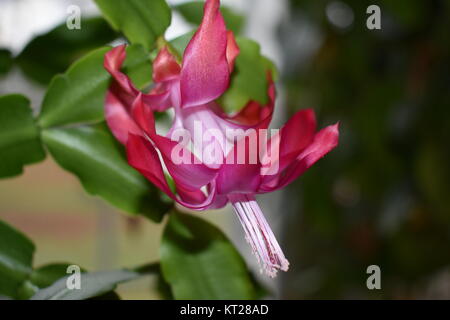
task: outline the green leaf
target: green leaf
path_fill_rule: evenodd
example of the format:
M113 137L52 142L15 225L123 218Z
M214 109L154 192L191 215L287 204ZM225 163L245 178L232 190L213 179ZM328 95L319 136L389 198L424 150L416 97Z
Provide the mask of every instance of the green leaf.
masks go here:
M19 299L29 299L37 293L41 289L49 287L56 282L62 278L66 278L66 280L68 276L67 270L69 266L74 265L69 263L57 263L53 264L49 264L38 268L32 271L28 279L24 282L19 291ZM94 297L91 299L98 300L121 300L117 293L113 291L110 291L103 294ZM82 268L80 271L83 273L88 272Z
M261 55L260 47L255 41L248 39L238 37L237 42L240 48L240 53L236 60L235 68L230 87L222 97L221 101L225 111L230 112L237 111L244 107L251 99L265 105L268 101L267 90L268 86L267 77L267 71L273 69L273 65L269 64L268 59Z
M133 270L142 274L151 274L156 275L156 289L158 292L161 299L166 300L173 300L173 296L170 285L166 282L162 274L161 265L160 263L154 263L146 265L140 267Z
M127 163L122 147L116 141L104 124L97 126L83 126L71 128L60 128L48 129L43 132L43 139L50 152L59 165L76 175L80 180L87 192L100 196L119 208L130 213L141 213L153 220L159 222L164 214L169 209L169 204L163 203L159 198L159 194L154 186L153 186Z
M24 235L0 220L0 295L4 295L13 298L17 296L18 290L30 273L32 269L32 261L35 248L34 244Z
M176 299L253 299L257 296L250 275L242 258L231 243L219 229L205 221L189 215L174 212L170 216L168 223L164 231L160 252L162 269L165 280L169 283Z
M131 45L126 48L127 56L122 68L122 71L129 76L132 81L137 88L144 89L152 83L152 76L153 72L152 67L152 62L150 58L150 53L144 49L141 45Z
M68 30L65 22L47 33L33 39L25 48L16 59L16 61L26 75L30 78L46 86L56 74L64 72L72 63L92 50L99 47L104 46L117 38L118 34L114 32L105 20L101 18L91 18L81 21L81 29Z
M199 1L194 1L181 4L174 7L186 20L188 22L198 25L201 23L203 16L203 9L205 2ZM242 15L236 14L233 10L226 6L221 5L221 11L225 21L228 29L233 31L236 35L240 33L244 24L244 18Z
M190 41L195 33L195 29L191 31L186 33L170 41L171 46L176 50L180 56L183 56L185 50Z
M103 110L105 94L109 83L110 77L108 73L104 69L102 64L105 53L111 48L101 48L89 54L72 65L66 73L62 75L57 75L51 82L43 101L41 113L39 117L39 122L42 127L47 128L53 126L58 126L71 123L101 121L103 118Z
M77 62L63 75L55 77L50 86L44 99L42 110L39 121L44 130L42 135L51 154L62 167L76 175L81 181L84 187L89 193L101 196L114 205L125 211L132 213L141 213L158 222L170 206L160 201L156 189L147 182L144 178L128 165L123 152L123 147L118 145L105 126L89 126L88 124L104 120L104 100L110 77L103 67L104 54L111 48L100 48ZM144 87L150 83L152 71L149 55L140 45L132 45L127 48L127 58L124 64L123 71L129 75L138 87ZM71 127L61 127L69 124Z
M104 120L104 101L106 92L111 78L103 66L104 54L112 48L106 47L94 51L72 65L65 74L56 76L51 82L44 99L39 120L40 125L45 128L69 124L89 122L96 122ZM148 53L139 45L127 47L127 58L124 64L124 68L139 88L150 83L151 79L151 64Z
M0 75L3 75L8 73L13 63L13 60L12 55L10 51L5 49L0 49Z
M148 51L152 48L157 38L162 35L171 23L171 12L165 0L95 0L95 1L105 17L114 29L120 31L133 43L142 44Z
M29 100L25 97L21 95L8 95L0 97L0 178L11 177L22 173L24 165L34 163L45 159L45 152L42 147L39 136L39 131L33 118L32 111L29 105Z
M263 60L265 70L270 72L272 77L273 81L277 81L279 78L279 73L277 68L274 62L270 59L264 56L263 56L262 60Z
M30 300L82 300L97 297L110 292L115 289L118 284L138 278L140 274L136 272L125 270L119 270L117 271L107 271L103 272L81 273L81 288L72 290L67 288L67 281L69 276L62 278L49 287L38 291Z
M71 276L66 274L67 267L71 264L53 264L42 267L33 271L28 280L43 290L39 290L32 298L38 300L58 299L69 300L94 299L95 300L118 300L121 298L113 291L119 283L133 280L139 277L151 274L160 274L160 267L159 263L153 263L131 270L122 270L102 272L96 272L88 273L84 270L81 270L81 290L67 290L66 285L67 279ZM81 291L75 293L70 291Z

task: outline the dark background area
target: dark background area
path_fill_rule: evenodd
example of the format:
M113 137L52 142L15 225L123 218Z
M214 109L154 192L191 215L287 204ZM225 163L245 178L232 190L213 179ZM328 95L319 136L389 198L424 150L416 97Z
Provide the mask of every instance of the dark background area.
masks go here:
M296 61L294 53L286 50L288 56L285 70L289 109L291 113L301 108L314 107L322 126L340 120L340 146L320 163L289 188L284 200L286 215L284 244L292 266L291 272L283 275L282 298L380 298L387 299L410 298L450 298L450 212L449 208L450 134L450 45L448 22L450 18L450 1L341 1L337 7L342 26L353 16L352 26L342 28L332 24L323 13L330 9L328 1L292 1L290 3L290 22L285 22L280 30L283 46L292 50L292 35L306 25L296 24L299 19L308 22L321 37L321 43L310 57L300 62ZM366 26L366 8L372 4L378 4L382 12L382 30L368 30ZM382 290L368 291L365 285L367 277L366 267L373 264L381 268Z

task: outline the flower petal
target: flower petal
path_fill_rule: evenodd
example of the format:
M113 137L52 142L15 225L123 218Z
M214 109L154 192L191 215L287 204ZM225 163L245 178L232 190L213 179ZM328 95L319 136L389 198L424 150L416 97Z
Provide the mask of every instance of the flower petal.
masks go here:
M318 132L315 136L311 144L304 149L291 164L278 175L276 181L274 180L269 183L262 184L258 193L270 192L285 187L301 175L314 164L338 145L339 135L339 124L335 124L327 127Z
M271 150L270 156L270 162L263 168L266 173L263 178L263 184L267 184L277 178L276 173L283 171L286 167L294 161L297 157L313 140L316 128L316 121L314 111L311 109L306 109L298 112L292 117L289 120L276 135L272 136L267 145L266 152L267 154ZM272 148L277 148L272 150Z
M199 161L190 151L185 148L180 149L179 143L162 136L152 136L151 138L160 152L167 169L176 183L189 190L194 190L199 189L212 181L217 176L217 169L210 168ZM180 156L179 161L174 161L173 156ZM181 151L176 153L177 149Z
M229 68L230 75L233 72L236 58L237 58L240 52L240 49L237 43L233 32L228 30L227 35L227 43L226 56Z
M209 207L214 202L216 194L215 189L215 182L212 183L208 196L205 196L201 190L187 190L182 186L175 184L176 191L179 197L174 194L167 183L161 161L157 151L151 143L143 137L138 135L130 134L127 144L127 155L129 164L138 171L157 187L164 192L175 201L188 208L196 210L203 210Z
M105 118L108 125L111 131L118 141L122 143L122 144L126 144L128 137L129 133L139 134L141 131L137 124L131 116L126 103L122 102L124 101L118 97L116 90L110 88L107 93L105 103Z
M133 84L130 78L120 71L121 68L126 57L126 50L125 52L126 45L122 45L114 48L105 54L104 67L113 77L116 86L115 88L116 96L121 99L125 99L124 104L130 104L140 92ZM160 89L157 93L143 94L143 98L146 104L148 104L154 111L163 111L170 107L171 107L170 96L170 92L168 88L165 87Z
M189 107L205 104L216 99L226 90L229 85L230 76L229 67L227 59L227 32L224 20L219 9L220 5L220 0L207 0L205 6L203 20L199 28L185 50L181 75L181 91L182 107Z
M313 140L316 128L315 112L311 109L306 109L298 112L282 127L279 133L280 135L280 158L282 159L292 154L296 157L300 152L310 144Z
M224 207L228 204L229 200L227 196L226 195L222 195L216 194L214 201L211 204L208 208L210 210L220 209Z
M142 174L151 182L165 193L172 197L173 194L166 180L164 173L157 151L145 138L139 135L130 134L127 144L127 156L129 164Z
M261 177L260 173L261 165L259 161L258 150L259 141L258 132L254 130L252 135L251 133L243 137L233 145L234 146L227 156L225 162L221 167L217 177L218 185L217 189L219 194L244 193L256 193L261 182Z
M135 122L147 135L151 136L156 135L155 121L152 109L148 105L144 103L141 92L133 103L131 110L132 116Z
M202 163L188 150L177 141L173 141L167 137L161 136L156 133L154 116L152 110L142 101L142 95L139 95L133 105L133 114L136 121L145 132L150 140L154 143L154 147L156 147L160 153L167 169L176 183L186 190L197 190L211 182L217 176L217 170L210 168Z
M175 58L170 52L165 45L160 51L155 59L153 63L153 78L154 82L159 83L174 80L178 78L180 74L181 68Z
M159 93L155 93L151 92L150 94L143 94L142 97L143 101L152 108L152 110L159 112L162 112L172 107L172 103L170 99L170 89L165 86L163 91Z
M107 71L112 75L114 79L120 86L124 91L130 94L135 94L137 90L133 86L130 79L124 74L120 70L124 61L126 57L126 45L122 45L115 47L106 53L104 61L104 66Z
M237 193L255 193L258 189L261 182L260 169L260 165L252 164L230 164L226 165L224 164L219 172L217 179L218 187L218 194L223 195Z

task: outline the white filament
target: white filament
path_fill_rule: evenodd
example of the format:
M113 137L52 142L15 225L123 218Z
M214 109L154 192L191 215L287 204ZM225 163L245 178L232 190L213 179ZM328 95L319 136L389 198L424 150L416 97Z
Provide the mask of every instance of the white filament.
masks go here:
M247 195L230 195L229 198L238 217L244 229L247 241L250 245L260 265L267 275L273 278L277 275L278 270L287 271L289 267L289 263L285 257L274 235L254 197Z

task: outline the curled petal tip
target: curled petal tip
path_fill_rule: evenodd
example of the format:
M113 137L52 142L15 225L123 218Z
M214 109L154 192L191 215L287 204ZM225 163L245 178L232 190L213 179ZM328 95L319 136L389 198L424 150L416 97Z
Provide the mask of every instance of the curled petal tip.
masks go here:
M153 66L154 71L153 74L153 80L158 83L160 82L169 81L175 79L179 76L181 69L180 65L178 63L175 58L165 45L160 51L154 61Z
M116 46L106 53L104 61L104 67L111 73L120 69L122 64L125 59L126 55L125 48L126 50L126 44Z
M339 133L340 125L341 125L340 121L339 121L333 125L331 125L331 127L338 135Z
M340 126L340 122L338 122L333 125L331 125L328 127L324 129L327 133L332 141L334 140L334 147L338 145L340 132L339 133Z
M227 44L226 55L229 67L229 72L232 73L234 69L235 61L238 56L240 52L240 49L237 43L233 32L228 30L227 35Z

